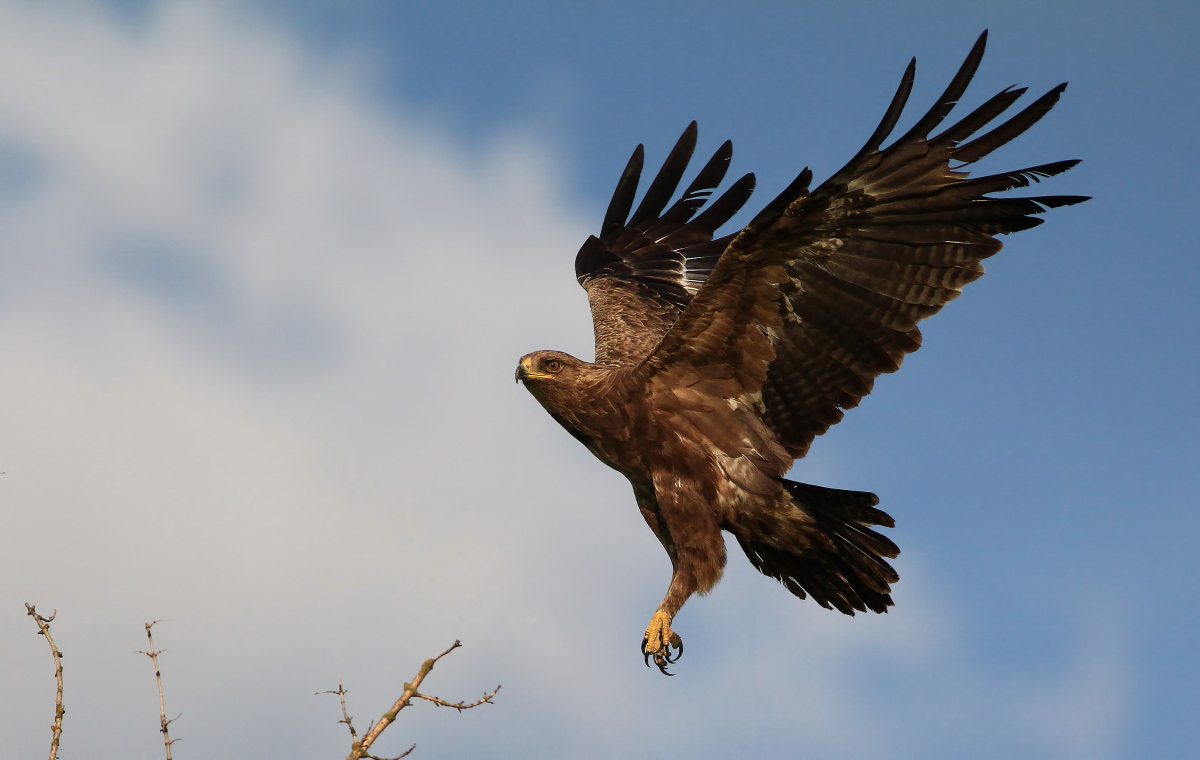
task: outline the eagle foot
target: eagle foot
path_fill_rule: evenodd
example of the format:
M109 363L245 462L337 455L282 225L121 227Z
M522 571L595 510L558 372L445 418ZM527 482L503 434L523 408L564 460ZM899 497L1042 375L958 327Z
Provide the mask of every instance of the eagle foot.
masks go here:
M664 611L660 610L655 613L643 639L641 650L648 668L652 658L662 674L670 676L675 675L667 671L666 666L679 660L683 653L683 643L681 637L670 628L670 618ZM672 646L679 651L673 653Z

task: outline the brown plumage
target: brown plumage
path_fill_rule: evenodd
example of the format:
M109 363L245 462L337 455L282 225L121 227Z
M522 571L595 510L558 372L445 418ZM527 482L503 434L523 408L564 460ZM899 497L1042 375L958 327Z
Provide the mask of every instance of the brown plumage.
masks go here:
M588 238L576 258L576 276L589 295L596 335L596 363L588 363L560 352L540 351L523 357L516 375L558 422L600 459L629 477L639 509L673 561L672 582L643 639L643 654L664 670L683 650L669 624L690 595L709 591L719 581L726 559L721 530L732 532L753 565L796 595L851 615L856 611L886 612L898 574L887 561L900 550L869 526L895 526L874 494L830 489L785 480L784 475L810 444L870 392L875 376L894 371L922 340L916 322L935 313L983 273L981 261L1002 248L995 236L1036 226L1044 210L1087 200L1080 196L991 197L1063 172L1078 162L1064 161L973 179L962 169L1018 136L1050 110L1067 85L1060 85L990 132L970 139L1017 100L1025 89L1006 89L936 136L930 136L962 96L984 53L985 31L940 99L914 127L886 148L880 148L899 118L914 81L914 59L882 121L861 151L839 172L810 193L807 169L738 234L714 239L714 233L744 205L754 188L754 175L745 175L698 215L728 168L733 149L727 141L668 210L697 141L694 121L683 134L631 217L644 151L639 145L619 181L598 237Z

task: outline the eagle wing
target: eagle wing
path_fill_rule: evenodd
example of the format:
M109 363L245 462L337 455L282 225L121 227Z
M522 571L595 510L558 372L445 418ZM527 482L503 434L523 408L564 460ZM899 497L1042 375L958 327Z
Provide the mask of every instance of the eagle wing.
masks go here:
M599 238L591 235L577 254L575 265L578 282L588 291L596 338L596 362L609 365L631 365L640 362L655 348L711 272L734 235L713 240L713 234L743 206L755 188L753 174L742 177L706 209L697 215L725 176L732 156L732 142L724 143L693 180L680 199L664 212L683 176L696 146L697 126L694 120L686 129L648 189L636 211L630 215L644 161L644 147L639 144L624 171L606 213Z
M992 197L988 194L1025 186L1073 167L1078 161L1064 161L971 179L963 169L1024 132L1050 110L1067 85L1061 84L983 136L969 139L1021 97L1025 89L1006 89L938 135L929 136L956 104L979 66L986 40L985 31L942 96L917 124L885 149L880 147L896 125L914 82L915 59L910 63L883 120L859 153L841 170L810 194L807 169L731 241L715 268L639 371L688 396L735 399L752 404L792 457L803 457L815 436L823 433L870 392L875 376L898 369L905 355L920 347L919 322L959 295L963 286L984 274L981 261L1002 248L995 236L1034 227L1042 222L1035 214L1088 199L1078 196Z

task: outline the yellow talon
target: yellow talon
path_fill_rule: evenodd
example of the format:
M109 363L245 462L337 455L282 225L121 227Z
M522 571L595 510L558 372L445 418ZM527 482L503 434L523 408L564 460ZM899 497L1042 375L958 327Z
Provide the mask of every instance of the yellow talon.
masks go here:
M677 661L682 654L683 646L681 637L670 628L671 617L660 609L654 615L644 637L642 644L642 651L648 667L650 663L650 657L654 658L655 665L666 675L672 675L666 669L667 664ZM671 651L672 646L679 651L673 655Z

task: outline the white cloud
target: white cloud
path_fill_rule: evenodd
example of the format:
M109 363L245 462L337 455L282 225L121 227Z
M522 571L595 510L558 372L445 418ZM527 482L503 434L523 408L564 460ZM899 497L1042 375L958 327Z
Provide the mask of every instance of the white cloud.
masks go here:
M460 637L468 645L436 670L429 689L459 699L504 682L498 705L461 716L419 707L406 714L392 746L415 739L437 754L580 757L658 754L736 755L783 747L835 756L920 756L921 737L903 718L945 708L960 722L942 730L951 743L985 719L945 693L956 683L980 695L992 684L953 643L953 626L908 564L900 610L884 618L842 618L791 598L733 556L728 579L711 597L691 603L679 620L689 651L673 681L645 670L636 652L642 629L666 585L669 566L618 476L595 463L509 379L517 356L543 346L589 354L587 309L571 277L571 255L589 229L561 199L550 159L530 142L499 142L483 161L470 159L427 127L375 102L355 70L319 61L269 22L225 6L157 5L142 25L122 23L95 6L0 5L0 379L0 465L1 679L6 685L0 743L23 756L45 745L52 696L48 659L20 603L56 608L67 677L66 757L157 757L156 708L149 665L136 656L143 621L159 618L169 705L186 713L175 729L188 756L337 756L345 744L334 701L310 695L344 677L361 722L387 706L420 661ZM913 705L890 704L896 681L919 675L933 683ZM1071 673L1026 686L1030 699L1057 699L1076 684ZM1087 715L1076 713L1067 740L1052 731L1047 746L1088 745ZM1045 727L1002 707L1004 723L1042 737Z

